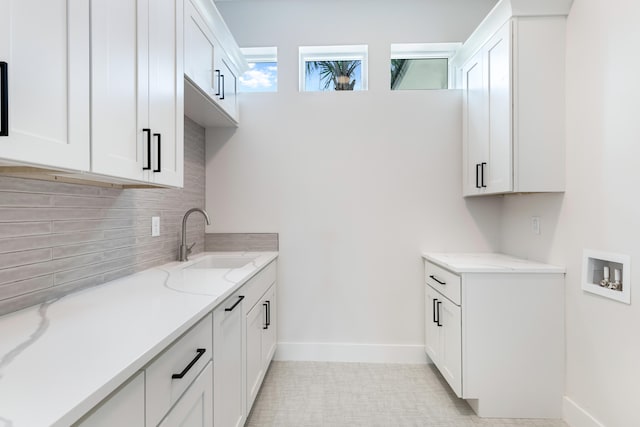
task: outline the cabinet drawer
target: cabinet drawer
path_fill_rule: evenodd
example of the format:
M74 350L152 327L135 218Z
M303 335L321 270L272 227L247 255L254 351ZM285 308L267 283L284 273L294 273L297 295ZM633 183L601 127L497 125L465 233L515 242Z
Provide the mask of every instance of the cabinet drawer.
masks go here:
M263 296L272 284L276 281L277 265L275 260L261 271L246 283L243 287L243 295L245 295L244 306L244 311L246 315Z
M180 397L212 358L212 315L209 314L185 334L174 342L171 346L146 368L146 426L155 426L159 423L171 407ZM180 378L173 378L174 374L184 375Z
M425 282L437 290L456 304L461 305L461 277L439 266L428 261L425 261Z

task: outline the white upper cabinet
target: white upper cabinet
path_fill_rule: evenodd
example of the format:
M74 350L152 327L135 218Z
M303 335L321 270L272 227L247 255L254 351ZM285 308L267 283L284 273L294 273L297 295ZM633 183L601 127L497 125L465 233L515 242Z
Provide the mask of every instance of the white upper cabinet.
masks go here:
M237 126L239 122L239 108L236 93L237 77L249 67L222 18L211 0L186 0L184 21L185 41L185 63L184 67L185 83L185 114L204 127L216 126Z
M0 159L38 166L51 166L73 170L88 170L90 145L89 120L89 3L82 0L0 0L0 58L1 68L0 106L1 114Z
M110 176L161 185L181 187L183 183L183 84L183 71L182 0L154 0L152 8L149 0L92 0L91 16L92 30L92 172Z
M463 46L452 62L457 71L458 85L463 91L463 192L464 196L518 192L564 192L564 163L565 155L564 132L564 81L565 25L571 2L567 0L544 4L514 0L503 0L498 3Z

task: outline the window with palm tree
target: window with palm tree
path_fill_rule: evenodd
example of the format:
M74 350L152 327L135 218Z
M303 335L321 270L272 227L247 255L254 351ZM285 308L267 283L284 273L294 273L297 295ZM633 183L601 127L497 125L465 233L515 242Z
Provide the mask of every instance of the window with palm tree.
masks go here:
M338 61L306 61L306 68L307 88L315 86L322 88L319 90L334 90L338 91L347 90L354 90L356 85L359 81L359 77L361 66L361 61L357 60L345 61L336 60Z
M367 89L367 72L366 68L367 56L367 46L331 46L327 47L316 46L312 47L300 47L300 91L355 91Z

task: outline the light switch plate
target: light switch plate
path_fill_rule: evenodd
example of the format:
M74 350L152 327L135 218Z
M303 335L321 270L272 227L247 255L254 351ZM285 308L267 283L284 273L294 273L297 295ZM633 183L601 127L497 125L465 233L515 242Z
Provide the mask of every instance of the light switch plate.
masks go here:
M152 217L152 227L151 236L154 237L160 236L160 217L156 216Z

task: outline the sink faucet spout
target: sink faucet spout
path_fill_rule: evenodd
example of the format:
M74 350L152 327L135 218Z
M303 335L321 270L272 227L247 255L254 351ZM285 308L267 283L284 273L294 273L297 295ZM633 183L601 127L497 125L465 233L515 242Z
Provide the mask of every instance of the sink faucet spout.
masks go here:
M209 216L206 211L200 208L192 208L186 212L183 218L182 223L182 233L181 244L179 250L179 261L188 261L188 256L195 244L194 242L191 246L187 246L186 237L186 232L187 220L190 214L196 212L200 212L205 218L207 226L211 224Z

